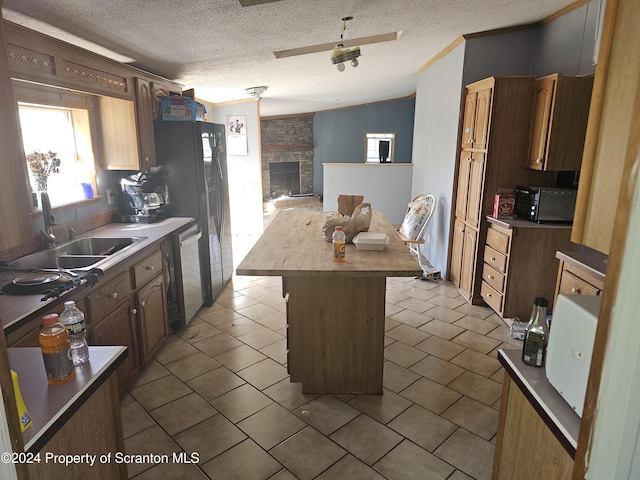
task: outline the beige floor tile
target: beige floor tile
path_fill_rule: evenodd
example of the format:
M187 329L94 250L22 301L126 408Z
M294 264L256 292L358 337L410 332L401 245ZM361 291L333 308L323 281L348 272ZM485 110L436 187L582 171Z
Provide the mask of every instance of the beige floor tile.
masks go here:
M410 297L400 302L397 302L396 305L412 311L421 314L436 306L428 301Z
M410 298L409 296L399 292L387 290L385 297L386 298L386 302L395 305Z
M390 316L404 310L403 308L396 305L387 301L385 304L385 314L386 316Z
M448 438L459 426L418 405L413 405L389 423L388 427L394 430L428 451L432 452Z
M346 455L346 451L311 427L307 427L272 449L269 453L297 477L301 480L309 480L315 477Z
M501 383L503 382L504 378L504 369L502 368L501 367L498 371L493 374L490 378L495 381Z
M246 382L225 367L221 367L210 372L199 376L187 381L187 385L207 401L211 400L240 386Z
M244 433L230 422L221 414L217 414L172 437L188 455L197 452L199 456L199 465L203 464L247 438Z
M194 343L198 341L221 333L221 330L206 322L204 320L199 323L194 323L195 319L186 327L181 329L177 332L177 336L190 343Z
M258 350L275 342L283 340L285 337L268 328L260 326L260 327L237 337L240 340L253 348Z
M191 389L175 377L170 375L132 389L128 391L141 405L145 410L150 411L165 404L191 393Z
M126 454L133 455L153 454L160 455L166 454L171 456L173 452L179 452L180 448L159 426L155 425L136 434L124 440ZM152 463L129 463L127 467L129 477L132 477L152 467Z
M239 336L252 331L258 328L263 328L260 324L246 317L241 317L235 319L230 322L222 323L216 326L217 328L232 336L236 338Z
M240 346L228 351L214 357L214 359L232 371L236 372L250 366L267 358L267 357L256 350L246 345L242 344Z
M214 357L228 351L243 345L240 341L225 333L220 334L195 343L194 346L199 350L212 357Z
M299 480L297 477L287 470L283 469L269 479L270 480Z
M451 324L447 322L443 322L435 319L421 326L419 330L423 330L426 332L437 336L446 340L450 340L464 331L464 329Z
M273 403L271 399L250 385L245 384L210 401L211 404L227 418L234 423L236 423L259 411Z
M170 435L174 435L218 413L214 408L197 394L193 393L150 411L150 414L159 425Z
M259 324L274 331L276 331L285 327L286 327L286 313L278 311L268 315L259 318L255 320Z
M487 440L491 440L495 435L497 431L498 421L498 413L494 408L488 407L470 398L464 396L442 414L443 417Z
M197 465L181 463L162 463L151 468L136 476L134 480L155 480L159 479L166 480L208 480L208 478Z
M254 304L245 308L236 309L237 312L253 320L256 320L260 318L268 315L272 315L279 311L269 306L259 303Z
M473 478L477 480L490 480L492 471L493 457L495 446L491 443L469 432L464 429L460 428L435 451L435 455L441 458Z
M273 404L238 423L237 426L264 449L269 450L287 438L293 435L307 426L307 424L296 416L278 404Z
M456 308L455 310L462 313L466 315L471 315L478 318L485 319L496 314L491 308L487 306L473 305L467 302L464 303L464 304Z
M373 466L375 470L379 472L389 480L442 480L447 479L454 470L453 467L420 447L407 440L405 440Z
M254 282L246 286L246 288L240 290L236 290L237 292L242 294L246 296L260 301L260 303L265 303L260 297L274 293L272 289L266 287Z
M185 357L197 352L197 349L189 343L176 336L172 336L172 341L165 343L156 354L154 357L155 360L163 365Z
M441 295L452 297L456 297L460 296L460 293L456 287L450 282L442 282L436 287L431 290Z
M463 472L459 470L456 470L452 476L447 479L448 480L475 480L471 477L470 477Z
M450 360L450 362L471 371L490 378L494 373L500 369L500 364L497 358L479 353L474 350L466 349L454 358Z
M417 299L426 301L438 296L438 293L428 289L421 288L415 284L410 284L407 289L399 292L401 295L405 295L409 297Z
M265 358L265 359L237 372L237 375L258 389L262 390L288 377L287 369L270 358Z
M384 477L367 465L351 455L346 455L315 479L318 480L334 480L338 479L359 480L384 480Z
M448 323L452 323L464 316L464 314L455 310L446 307L440 306L436 306L428 311L424 314L430 316L433 318Z
M390 421L412 405L411 401L389 390L384 389L383 395L359 395L348 401L348 403L359 410L365 413L374 419L384 424Z
M278 363L282 365L286 365L287 359L286 338L283 339L259 349L260 353L266 355Z
M480 375L468 371L449 384L449 388L481 402L486 405L491 405L501 396L502 388L501 384Z
M124 392L120 397L119 400L120 406L123 406L133 402L135 402L135 400L128 392Z
M453 323L455 325L473 331L481 335L486 335L499 327L494 323L469 315L467 315Z
M404 344L400 342L395 342L384 348L384 358L404 367L409 367L428 355L426 353L417 349Z
M453 390L426 378L421 378L399 394L400 395L424 407L437 414L440 414L448 408L463 395Z
M402 436L375 420L365 414L361 414L350 422L332 434L330 438L366 464L371 465L377 461L403 440Z
M197 353L173 362L166 364L165 366L170 372L181 380L186 382L188 380L197 376L207 373L220 367L222 365L207 355L197 350Z
M432 320L431 316L422 314L414 311L410 309L403 309L403 310L395 314L389 316L390 319L394 320L403 324L408 325L412 327L417 328Z
M282 467L276 460L263 450L251 440L247 439L201 466L203 470L210 478L257 480L266 480L279 471Z
M414 327L402 324L394 328L385 332L387 336L408 345L413 346L428 338L431 335Z
M124 438L126 438L150 427L155 425L155 421L144 409L141 405L132 398L132 401L120 407L123 433Z
M452 341L459 344L485 354L488 353L501 343L499 340L494 339L480 335L474 332L467 330L454 338Z
M504 326L499 326L486 335L489 337L500 341L504 343L512 345L511 349L512 348L522 348L522 341L511 337L509 329L506 325L502 325Z
M233 310L222 306L223 305L216 304L212 307L207 309L200 309L196 315L201 318L206 322L214 326L232 321L236 318L243 317Z
M302 392L300 383L293 383L287 378L264 390L263 392L288 410L292 411L320 396L320 394L303 394Z
M166 376L170 375L170 372L162 365L153 358L141 371L139 375L130 388L131 389L145 384Z
M390 361L385 361L383 368L383 386L388 389L396 393L400 392L419 379L421 376L404 367Z
M454 309L468 302L459 295L454 297L445 295L436 295L428 301L433 304L442 307L450 309Z
M329 435L334 432L360 414L358 410L332 395L323 395L317 398L293 411L294 414L316 429L324 435Z
M395 320L387 316L385 319L385 332L386 332L402 324L399 320Z
M458 366L431 355L412 366L410 370L414 371L422 376L445 386L466 371Z
M428 353L444 360L449 360L464 351L465 347L434 335L422 342L416 345L418 349Z
M216 302L223 306L240 313L239 310L247 308L259 304L257 301L241 294L235 296L227 298L217 298Z

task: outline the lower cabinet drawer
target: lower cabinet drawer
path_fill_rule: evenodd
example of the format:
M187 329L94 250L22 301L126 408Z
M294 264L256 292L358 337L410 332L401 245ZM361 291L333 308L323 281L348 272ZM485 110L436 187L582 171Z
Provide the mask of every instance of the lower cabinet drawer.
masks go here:
M495 228L492 227L487 230L486 244L492 247L498 251L504 253L509 253L510 237L507 235L500 232Z
M125 301L127 300L131 290L129 272L123 272L105 285L101 287L94 293L88 296L87 300L90 312L88 323L92 322L96 318L100 318L109 313Z
M502 273L506 273L507 256L501 253L488 246L485 246L484 258L484 262L489 265L496 270Z
M490 307L497 313L501 314L502 310L503 302L503 296L494 289L488 284L483 280L481 287L481 296Z
M504 293L504 289L505 277L500 273L487 264L485 263L483 267L483 281L486 282L500 293Z
M582 279L565 270L562 271L559 294L572 295L597 295L601 292L594 286Z
M132 271L134 288L139 288L147 281L162 272L162 256L160 251L157 251L134 266Z

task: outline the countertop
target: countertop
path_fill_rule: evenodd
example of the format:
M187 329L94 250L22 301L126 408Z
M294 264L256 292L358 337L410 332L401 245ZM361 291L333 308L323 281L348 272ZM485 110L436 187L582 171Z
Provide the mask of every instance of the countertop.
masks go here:
M546 377L545 368L534 367L526 365L521 361L521 350L504 350L500 349L498 353L498 359L507 372L517 385L548 427L572 458L575 456L581 419L549 382Z
M547 229L553 228L556 229L572 229L572 224L552 223L542 223L542 224L532 221L520 218L506 219L497 219L491 216L487 216L486 218L489 223L495 224L507 229L520 228Z
M32 424L23 434L25 452L37 453L85 402L107 379L127 356L126 347L89 347L90 360L80 367L76 367L76 377L67 383L59 385L48 385L45 369L40 348L7 348L10 367L17 372L21 393L27 409L32 419Z
M279 212L266 230L235 271L240 275L295 276L380 276L422 276L422 270L391 224L383 213L374 211L369 230L371 232L386 232L390 241L383 251L359 251L354 244L346 244L346 262L333 262L332 257L332 243L324 240L323 229L326 213L309 211L284 210Z
M608 260L608 255L583 245L581 245L576 251L558 251L556 254L556 258L568 264L585 270L592 274L604 282Z
M116 267L127 258L160 241L167 236L178 232L191 225L196 220L190 217L174 217L155 223L148 224L136 223L111 223L95 229L78 236L77 238L88 237L145 237L138 241L122 252L116 252L98 266L106 273L111 268ZM0 295L0 316L4 330L18 328L23 320L30 316L39 312L45 313L46 307L59 299L51 299L41 302L42 294L33 295ZM74 291L65 291L59 298L63 298ZM101 285L99 279L97 286Z

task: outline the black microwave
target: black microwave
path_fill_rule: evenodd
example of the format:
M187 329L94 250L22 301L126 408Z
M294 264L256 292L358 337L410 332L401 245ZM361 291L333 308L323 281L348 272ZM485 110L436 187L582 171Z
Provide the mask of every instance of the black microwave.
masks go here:
M577 190L568 188L518 186L516 189L516 216L539 223L559 223L572 224L576 201Z

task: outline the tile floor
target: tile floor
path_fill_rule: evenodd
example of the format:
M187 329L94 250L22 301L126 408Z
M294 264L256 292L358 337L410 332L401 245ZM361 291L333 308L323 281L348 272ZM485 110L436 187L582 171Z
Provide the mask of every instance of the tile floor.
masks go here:
M502 370L496 357L498 348L520 348L519 342L510 338L507 325L488 308L470 306L448 282L435 283L407 278L389 278L387 284L384 395L302 395L300 385L289 382L286 369L284 304L280 277L234 277L212 308L203 308L189 326L171 337L121 400L126 452L132 454L197 453L197 463L129 464L129 477L137 480L154 479L351 479L450 479L490 479L500 403Z

